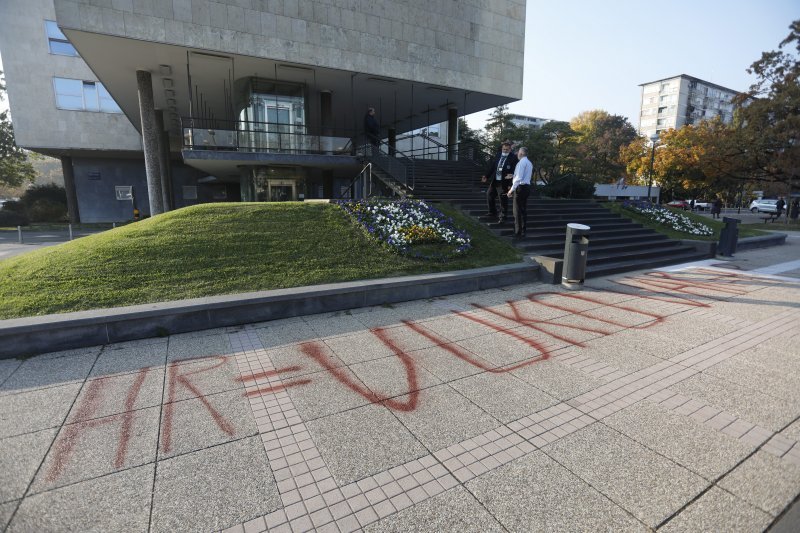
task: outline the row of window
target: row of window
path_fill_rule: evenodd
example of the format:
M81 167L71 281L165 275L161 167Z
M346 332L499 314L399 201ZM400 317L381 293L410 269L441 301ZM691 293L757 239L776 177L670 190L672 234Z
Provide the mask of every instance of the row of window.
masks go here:
M112 113L120 113L121 110L103 85L99 82L53 77L56 104L59 109L93 111Z

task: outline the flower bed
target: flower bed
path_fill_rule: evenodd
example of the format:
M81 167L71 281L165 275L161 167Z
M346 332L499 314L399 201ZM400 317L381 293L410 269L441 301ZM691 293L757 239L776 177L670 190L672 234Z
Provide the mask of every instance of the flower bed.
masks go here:
M624 207L642 215L653 221L664 225L673 230L692 235L710 236L714 233L713 229L702 223L693 220L685 214L675 212L675 211L645 202L627 202L623 204Z
M456 227L453 220L434 207L420 200L406 200L397 201L387 200L374 200L342 201L336 203L372 237L382 244L399 253L413 257L432 260L445 260L454 255L462 254L471 249L471 237L467 232Z

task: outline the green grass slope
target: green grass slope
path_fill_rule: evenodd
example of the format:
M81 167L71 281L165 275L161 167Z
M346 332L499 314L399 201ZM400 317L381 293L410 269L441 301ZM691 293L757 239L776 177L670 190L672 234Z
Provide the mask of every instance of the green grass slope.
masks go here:
M388 251L368 239L339 208L327 203L238 204L208 204L182 209L102 233L33 252L0 262L0 319L164 301L361 279L462 269L516 262L520 257L515 249L451 207L443 205L443 210L472 234L474 249L464 256L445 264L409 259Z

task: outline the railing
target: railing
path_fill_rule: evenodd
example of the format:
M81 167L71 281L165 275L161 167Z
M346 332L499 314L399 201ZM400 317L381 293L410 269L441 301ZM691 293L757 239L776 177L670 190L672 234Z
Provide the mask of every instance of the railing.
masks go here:
M359 196L355 192L355 186L357 182L362 181L361 185L362 189L362 198L368 198L372 193L372 163L367 163L361 170L359 173L354 176L347 188L348 193L347 197L343 192L335 199L355 199Z
M405 154L412 158L420 159L449 160L449 147L426 134L420 133L414 133L397 138L397 141L412 140L412 147L414 144L412 139L419 138L422 142L422 147L418 148L411 148L404 150Z
M202 150L308 154L331 154L340 155L353 153L353 146L354 131L342 129L325 129L331 133L324 135L310 134L306 125L281 123L248 121L212 120L188 117L180 119L183 135L183 149Z
M377 144L365 143L364 150L365 157L377 167L383 171L400 184L410 190L414 191L415 181L415 175L414 160L405 153L389 146L388 143L379 140Z

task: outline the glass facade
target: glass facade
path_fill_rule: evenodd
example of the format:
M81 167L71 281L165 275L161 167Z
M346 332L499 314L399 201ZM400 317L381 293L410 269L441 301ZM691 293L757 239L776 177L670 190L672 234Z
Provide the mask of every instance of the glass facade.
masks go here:
M306 125L305 88L301 85L281 83L265 80L253 79L251 82L248 100L240 113L240 134L239 145L255 151L296 152L302 150L305 145Z

